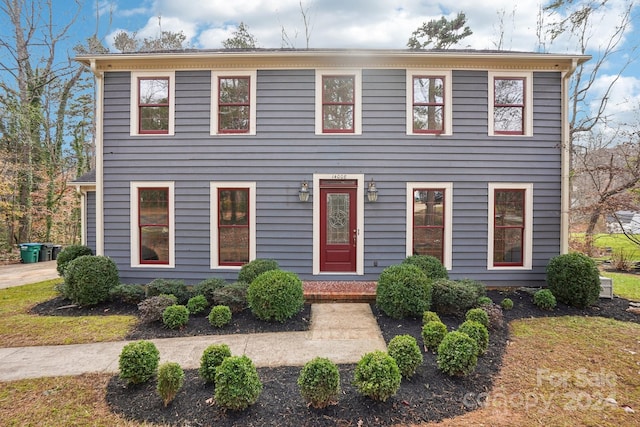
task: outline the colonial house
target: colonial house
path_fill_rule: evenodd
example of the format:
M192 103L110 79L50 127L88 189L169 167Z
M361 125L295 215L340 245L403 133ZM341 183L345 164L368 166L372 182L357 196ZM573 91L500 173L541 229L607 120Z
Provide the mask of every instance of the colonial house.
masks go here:
M567 97L570 75L587 56L481 51L340 50L262 50L258 49L85 55L76 58L92 70L97 80L97 157L95 177L81 177L78 186L84 197L84 242L116 262L124 283L145 283L155 278L182 279L191 284L211 276L234 280L241 265L255 258L271 258L304 280L375 281L383 269L414 253L439 257L453 279L472 278L493 286L542 285L548 259L568 250L568 144Z

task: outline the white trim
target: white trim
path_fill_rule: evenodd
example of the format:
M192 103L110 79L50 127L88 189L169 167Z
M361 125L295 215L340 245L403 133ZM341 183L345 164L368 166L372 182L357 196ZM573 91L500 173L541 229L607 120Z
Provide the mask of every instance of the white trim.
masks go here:
M415 135L427 137L447 136L453 134L452 127L452 74L451 70L423 69L406 69L406 131L407 135ZM445 78L444 93L444 125L443 132L439 134L423 133L414 132L413 125L413 76L428 76L439 77L441 76Z
M95 150L96 164L96 208L96 225L96 255L104 255L104 187L103 165L104 153L103 154L104 146L103 134L104 124L103 110L104 96L104 73L96 71L96 65L94 60L92 60L91 67L96 77L96 100L95 104L96 108Z
M242 266L237 266L219 265L219 258L218 249L219 237L217 231L218 217L218 189L223 188L245 188L249 189L249 261L256 259L256 182L235 182L211 181L210 186L210 269L240 270Z
M320 135L339 136L358 135L362 134L362 69L346 69L336 68L334 69L316 69L315 80L315 134ZM322 102L322 93L323 95L322 78L325 75L354 75L354 81L354 132L344 133L340 132L334 133L323 133Z
M131 267L142 268L175 268L175 193L174 188L175 186L173 181L136 181L130 183L130 234L131 238L130 249L130 259ZM140 237L138 231L138 215L139 209L138 188L169 188L169 259L168 264L142 264L139 259Z
M487 266L487 270L532 270L533 237L533 183L488 183L488 243ZM496 189L525 189L525 215L524 222L525 226L523 248L523 266L493 266L494 218L494 195Z
M335 275L339 274L352 275L364 275L364 238L365 234L364 225L364 200L365 196L364 187L364 174L313 174L313 188L315 195L313 198L313 275ZM330 179L351 180L357 180L357 186L356 199L357 205L357 222L356 229L358 230L356 243L357 247L356 258L356 272L321 272L320 267L320 180L332 180Z
M131 75L130 106L130 136L158 137L173 136L175 129L175 71L153 71L137 72L133 71ZM169 126L167 134L161 134L153 133L149 134L143 133L139 133L138 120L138 89L139 91L138 79L148 77L169 78Z
M444 204L445 208L444 215L444 232L443 265L448 270L452 270L452 215L453 185L451 182L408 182L406 186L407 191L406 196L406 256L413 256L413 194L416 189L444 189Z
M211 71L211 115L210 134L213 136L221 135L225 136L231 136L256 135L256 109L257 102L256 98L257 90L257 70L240 70L230 69L228 70L217 70ZM217 81L219 77L250 77L249 93L250 99L250 115L249 132L243 133L218 133L218 86Z
M488 135L502 137L529 137L533 136L533 72L528 72L488 71ZM496 134L494 128L494 77L509 78L525 78L525 83L524 90L525 102L523 123L524 127L522 135L501 134Z

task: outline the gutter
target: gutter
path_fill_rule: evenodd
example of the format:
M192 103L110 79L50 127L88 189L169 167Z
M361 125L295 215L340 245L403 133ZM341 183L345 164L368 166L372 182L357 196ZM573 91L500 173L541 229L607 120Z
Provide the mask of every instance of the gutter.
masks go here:
M94 58L90 60L90 67L96 79L96 89L95 110L94 114L95 120L95 138L96 160L96 219L96 255L104 255L104 215L103 202L104 198L103 173L103 100L104 86L103 82L104 76L104 72L97 70L97 60Z

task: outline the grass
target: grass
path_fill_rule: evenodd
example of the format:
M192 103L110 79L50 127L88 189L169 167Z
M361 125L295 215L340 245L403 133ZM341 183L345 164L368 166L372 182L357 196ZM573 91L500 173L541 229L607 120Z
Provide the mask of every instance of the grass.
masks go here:
M610 258L610 255L622 251L625 255L629 256L632 261L640 261L640 247L627 238L624 234L613 234L602 233L594 235L594 246L601 249L610 249L610 253L607 254L606 259ZM584 233L572 233L571 238L577 241L584 241Z
M634 274L622 273L602 272L601 275L613 279L614 294L623 298L634 301L640 301L640 276Z
M41 316L29 314L29 310L35 305L48 300L56 296L55 285L61 282L60 278L47 281L0 290L0 347L7 347L47 345L74 344L122 340L134 325L137 320L135 316L123 316L119 315L74 317L54 316Z

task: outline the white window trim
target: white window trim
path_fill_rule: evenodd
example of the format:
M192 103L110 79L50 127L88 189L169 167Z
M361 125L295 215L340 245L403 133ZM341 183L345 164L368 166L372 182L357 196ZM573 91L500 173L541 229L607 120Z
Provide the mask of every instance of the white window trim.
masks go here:
M211 205L210 214L210 240L211 254L210 269L240 270L242 266L238 266L220 265L218 248L219 240L219 236L217 231L218 219L218 190L221 188L245 188L249 189L249 261L256 259L256 182L227 182L217 181L215 182L210 182L210 201Z
M159 71L157 72L131 72L131 82L130 115L130 136L158 137L173 136L175 131L175 71ZM138 102L139 98L139 90L138 79L148 77L169 78L169 128L167 134L160 134L154 133L148 134L139 132Z
M130 259L131 267L142 268L175 268L175 190L174 192L175 185L173 181L136 181L130 183L130 225L131 229L130 234L131 238L130 247ZM138 188L169 188L169 194L169 260L168 264L144 264L140 263L140 255L139 250L140 246L139 225L139 207Z
M445 207L444 216L445 223L444 230L443 266L448 270L452 270L452 211L453 189L453 184L449 182L407 182L406 203L406 256L413 256L413 194L416 189L445 189L444 200Z
M490 71L488 74L488 135L502 137L529 137L533 136L533 72L502 72ZM525 94L524 128L523 135L503 134L495 133L494 124L494 111L495 91L494 80L496 77L501 78L525 78L525 84L524 88Z
M257 109L256 105L257 83L257 70L238 70L230 69L228 70L215 70L211 72L211 121L210 134L213 136L227 136L232 137L237 136L256 135L256 113ZM221 77L250 77L249 93L250 99L250 116L249 131L242 133L221 133L218 129L218 100L219 92L218 79Z
M488 255L487 270L532 270L533 239L533 183L488 183ZM494 248L494 218L495 202L494 197L496 189L521 189L525 190L525 223L523 253L523 266L494 266L493 252Z
M315 134L320 135L339 136L358 135L362 134L362 69L338 69L317 69L315 79ZM322 97L323 91L322 78L326 75L354 75L354 91L354 132L345 132L327 133L323 132Z
M453 134L452 127L452 72L448 70L418 69L406 69L406 131L407 135L415 135L427 137L447 136ZM444 95L445 104L444 109L444 128L442 133L422 133L414 132L413 125L413 80L414 76L430 76L439 77L441 76L445 78Z

